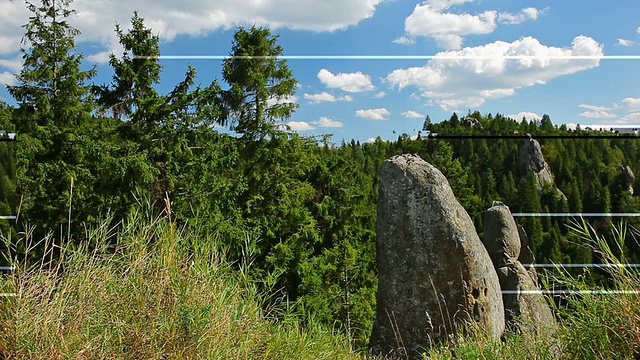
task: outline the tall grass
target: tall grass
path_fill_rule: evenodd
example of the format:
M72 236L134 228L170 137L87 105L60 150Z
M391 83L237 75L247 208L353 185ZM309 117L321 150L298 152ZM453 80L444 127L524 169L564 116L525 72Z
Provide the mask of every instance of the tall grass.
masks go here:
M44 259L35 265L17 264L17 269L0 284L2 293L17 293L14 297L0 298L0 358L15 359L310 359L361 358L350 347L347 338L313 325L302 327L294 317L283 315L279 321L270 320L256 300L259 296L243 274L226 263L220 243L215 235L194 234L186 228L176 229L169 216L146 218L143 211L134 211L126 221L111 229L106 224L87 231L79 245L53 244L50 238L45 241L48 247Z
M570 224L572 231L579 235L583 242L600 256L610 285L599 293L585 283L584 277L571 275L566 271L555 280L574 292L569 298L567 306L558 307L557 311L563 323L559 336L563 339L565 351L571 358L588 359L640 359L640 271L636 268L622 266L628 263L625 251L625 243L633 239L637 247L638 230L621 223L611 228L611 235L609 240L584 221Z

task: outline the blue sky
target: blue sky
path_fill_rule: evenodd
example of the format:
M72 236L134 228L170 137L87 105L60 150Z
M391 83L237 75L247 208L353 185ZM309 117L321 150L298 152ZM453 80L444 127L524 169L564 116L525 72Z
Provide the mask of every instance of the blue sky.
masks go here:
M115 22L127 27L133 10L138 10L147 25L160 35L162 55L196 55L217 56L229 54L235 26L256 24L269 27L279 35L286 56L308 56L304 59L289 59L288 63L300 85L293 100L301 106L287 123L293 129L306 135L334 134L333 141L354 139L364 141L379 136L390 141L403 133L414 134L420 129L427 114L435 122L451 117L453 110L463 115L477 110L484 114L497 112L520 119L525 115L529 120L548 113L555 124L596 124L629 125L640 124L640 56L640 23L640 1L561 0L552 1L474 0L191 0L178 2L167 0L77 0L71 5L79 12L72 22L82 33L78 40L78 49L85 54L87 65L98 64L99 76L93 80L97 83L109 82L111 73L106 60L109 52L121 53L113 31ZM21 65L19 53L22 25L29 19L23 1L0 0L0 83L13 84ZM214 78L221 78L220 68L221 60L163 59L164 70L161 91L166 91L182 77L189 63L198 69L198 82L206 84ZM371 56L359 59L322 59L323 56ZM1 89L0 100L12 102L6 90ZM428 59L408 59L404 56L434 56ZM611 56L633 56L622 59Z

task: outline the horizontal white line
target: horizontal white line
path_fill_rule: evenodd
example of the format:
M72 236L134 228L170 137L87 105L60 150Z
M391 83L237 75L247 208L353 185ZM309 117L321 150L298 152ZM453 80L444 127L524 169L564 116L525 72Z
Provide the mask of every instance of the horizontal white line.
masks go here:
M611 295L634 294L640 294L640 290L502 290L502 294L509 295L529 294L550 295L578 295L582 294L603 295Z
M0 271L11 271L15 270L15 267L13 266L0 266Z
M640 213L512 213L512 216L517 217L639 217Z
M159 60L212 60L237 59L269 59L292 60L435 60L524 60L628 60L640 60L640 55L625 55L577 56L546 56L512 55L501 56L489 55L449 55L440 54L436 55L292 55L270 56L241 56L219 55L169 55L147 56L135 56L134 59Z
M15 293L0 293L0 297L14 297L18 295Z
M16 216L0 216L0 219L11 220L15 220L16 218Z
M640 268L640 264L606 264L586 263L578 264L521 264L526 268L553 268L557 267L578 268L588 267L603 268Z

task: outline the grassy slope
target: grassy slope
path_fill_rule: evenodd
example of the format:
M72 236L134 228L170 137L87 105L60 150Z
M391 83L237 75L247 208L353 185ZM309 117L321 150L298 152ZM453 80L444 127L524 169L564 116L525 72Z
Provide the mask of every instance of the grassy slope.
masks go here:
M51 268L45 264L27 269L19 267L10 281L5 281L2 292L17 292L19 296L0 300L1 325L4 330L0 334L0 358L33 359L265 359L309 359L336 358L345 359L362 357L351 350L347 338L311 326L303 329L295 319L284 316L284 320L277 322L267 319L256 299L260 297L222 259L213 246L214 242L195 238L184 231L176 231L167 219L141 219L135 213L114 235L104 228L88 232L89 246L77 249L65 248L59 268ZM118 244L115 250L106 247L116 239Z
M28 268L19 266L13 276L0 283L2 293L16 292L19 296L0 299L0 358L23 359L353 359L367 357L351 348L346 337L313 325L301 326L295 314L279 313L265 314L260 305L261 296L245 271L234 270L224 261L215 237L192 236L187 230L177 231L167 218L143 219L140 213L134 213L117 231L104 228L87 231L85 248L64 247L58 268L42 264ZM568 306L556 309L563 320L558 334L564 357L585 359L636 358L640 355L640 296L632 291L625 294L609 295L585 294L568 299ZM480 338L458 337L452 344L434 349L427 354L434 359L468 358L479 359L553 359L559 356L549 351L548 343L527 336L511 335L503 342ZM585 226L574 230L601 255L606 263L619 264L624 262L623 251L617 248L630 234L621 226L608 242ZM613 267L609 269L614 290L640 290L640 277L637 271ZM569 289L587 289L583 281L566 273L553 280L562 283ZM107 245L117 243L115 250Z

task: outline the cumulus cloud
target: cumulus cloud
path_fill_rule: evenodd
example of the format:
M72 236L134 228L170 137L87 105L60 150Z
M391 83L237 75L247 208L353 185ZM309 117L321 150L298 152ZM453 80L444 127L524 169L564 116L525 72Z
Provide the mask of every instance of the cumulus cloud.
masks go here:
M15 57L11 59L4 59L0 58L0 66L7 68L17 73L18 72L22 69L23 64L23 60L21 55Z
M588 118L614 118L617 116L616 115L604 110L591 110L589 111L585 111L579 114L580 116Z
M426 117L424 115L412 110L408 110L408 111L403 112L400 114L408 118L422 118Z
M611 107L607 107L594 105L586 104L580 104L579 107L591 110L598 111L604 111L615 110L619 108L620 107L616 104L615 104Z
M313 130L316 128L314 127L308 123L303 121L291 121L285 124L292 130L295 131L304 131Z
M345 124L339 121L333 120L327 117L321 117L317 120L317 121L312 122L319 127L341 127Z
M620 38L618 38L618 45L623 45L621 46L629 47L635 45L635 43L634 41Z
M505 12L499 13L494 10L488 10L478 14L456 13L445 11L454 6L476 1L474 0L426 0L421 4L416 5L413 11L405 20L405 32L412 37L419 36L427 36L435 40L439 47L450 50L457 50L461 48L464 40L463 36L474 34L485 34L493 32L496 28L498 22L504 24L518 24L528 20L536 20L546 9L540 10L533 7L528 7L515 14ZM396 39L398 41L404 37Z
M627 109L631 112L640 112L640 98L633 98L629 97L622 100L626 105Z
M356 116L359 117L368 118L374 120L385 120L386 116L390 115L390 112L385 108L378 108L374 109L361 109L356 111Z
M15 74L19 73L22 68L23 63L21 55L11 59L6 59L0 58L0 67L5 68L11 71L4 71L0 72L0 84L9 85L15 85L17 81Z
M371 17L382 0L314 0L302 1L280 0L263 1L245 0L193 0L185 2L178 2L167 0L148 0L130 1L124 0L82 1L73 2L72 7L77 10L77 17L72 17L69 21L83 33L79 40L99 41L106 46L115 45L113 33L115 22L128 26L134 10L138 10L148 26L165 41L170 41L179 35L200 36L221 28L227 29L236 25L248 24L267 25L273 28L283 27L316 31L333 31L357 24L364 19ZM20 27L28 21L29 14L23 1L0 1L0 54L14 53L19 50L23 29Z
M273 106L277 104L297 103L298 99L298 97L294 95L290 95L292 96L281 97L283 98L272 97L268 99L267 100L267 105L269 106Z
M6 71L0 73L0 84L9 85L15 85L16 83L16 79L14 74Z
M370 137L365 141L369 143L374 143L376 140L376 138L372 137Z
M545 46L533 37L525 37L510 43L499 41L476 47L470 47L457 51L448 51L439 53L424 66L398 69L390 73L385 79L393 86L401 89L411 86L418 87L421 91L421 96L429 99L434 104L447 111L453 108L481 106L487 99L499 98L513 95L519 88L541 84L560 76L574 73L599 66L599 58L603 56L603 46L588 36L578 36L573 41L571 47L563 48ZM589 59L572 60L571 56L586 56L595 58Z
M392 41L393 43L407 45L415 44L416 42L414 38L409 37L405 36L401 36Z
M520 113L505 115L509 118L519 121L524 118L530 121L533 120L538 120L542 118L543 117L534 112L518 112Z
M416 5L412 13L405 21L405 31L412 36L428 36L434 38L440 46L450 49L459 49L462 43L462 36L470 34L484 34L493 32L496 27L497 11L486 11L477 15L467 14L457 14L440 12L452 6L466 2L467 1L426 1L425 3Z
M326 92L316 94L305 94L303 95L305 99L309 100L310 103L315 104L322 102L326 102L347 101L351 101L354 99L348 95L337 97L331 94Z
M386 93L384 91L380 91L382 92L379 92L372 97L374 98L382 98L386 96Z
M530 20L536 20L541 12L541 11L533 7L528 7L523 9L517 14L513 14L505 12L499 14L498 18L501 23L508 24L519 24L525 21Z
M339 88L344 91L351 92L357 92L370 91L375 89L369 76L361 72L349 73L342 73L334 74L328 70L323 68L317 74L318 79L325 85L330 88Z

